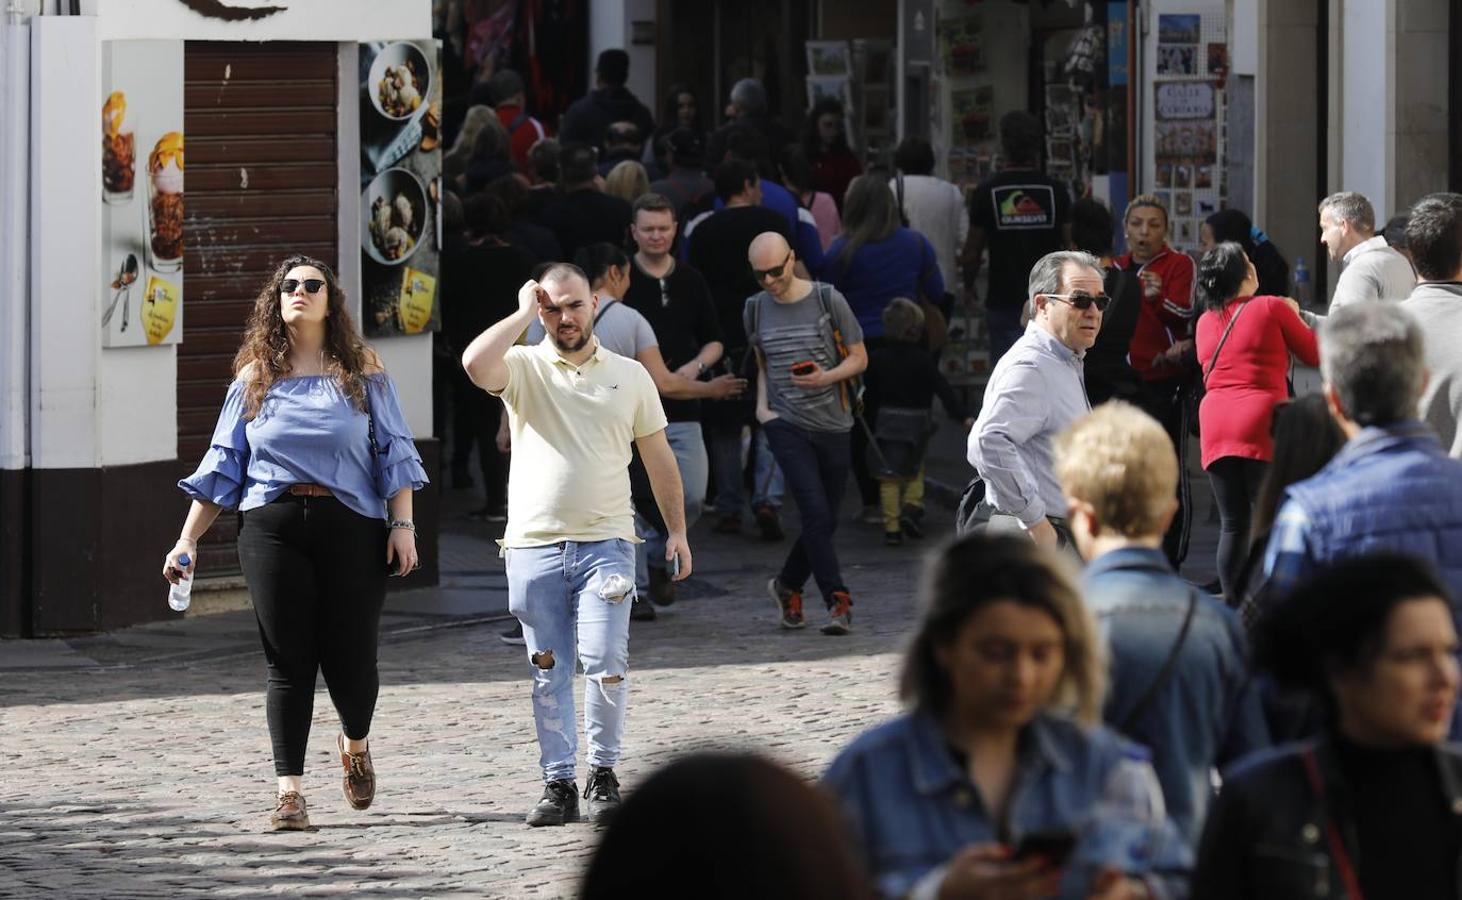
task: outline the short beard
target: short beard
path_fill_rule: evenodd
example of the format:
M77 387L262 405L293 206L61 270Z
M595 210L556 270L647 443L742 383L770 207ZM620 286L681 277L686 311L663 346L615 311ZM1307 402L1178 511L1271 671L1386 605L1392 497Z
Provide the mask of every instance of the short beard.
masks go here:
M566 353L574 353L584 348L588 343L592 337L592 331L581 329L580 333L581 337L577 342L571 345L566 344L560 339L557 331L552 332L550 336L552 341L559 351Z

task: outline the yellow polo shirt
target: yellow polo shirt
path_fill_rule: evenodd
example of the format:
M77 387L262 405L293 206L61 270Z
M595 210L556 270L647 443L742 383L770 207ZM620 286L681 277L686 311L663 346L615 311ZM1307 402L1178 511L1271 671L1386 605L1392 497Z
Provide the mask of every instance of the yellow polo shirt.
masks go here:
M608 351L597 343L593 355L579 368L563 360L547 337L537 345L511 347L504 358L509 371L508 383L500 394L508 412L512 443L508 493L508 521L501 545L508 548L541 546L568 540L587 542L620 538L636 543L628 469L632 440L666 429L667 421L653 379L639 362Z

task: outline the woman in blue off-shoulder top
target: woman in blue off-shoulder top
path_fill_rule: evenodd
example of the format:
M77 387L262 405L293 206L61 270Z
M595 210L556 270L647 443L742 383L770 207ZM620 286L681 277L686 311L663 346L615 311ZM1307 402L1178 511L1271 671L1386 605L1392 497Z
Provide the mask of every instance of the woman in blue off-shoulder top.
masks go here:
M343 728L337 739L346 800L355 810L369 807L375 792L375 777L367 740L378 692L377 645L387 571L403 576L419 565L412 514L413 493L428 482L390 379L356 330L335 275L322 261L295 255L281 263L257 297L210 448L196 472L178 484L193 500L178 542L165 558L164 577L173 582L194 569L198 541L224 508L240 510L239 556L258 621L268 668L266 707L279 789L271 824L276 830L306 830L310 825L301 786L317 673L323 673Z

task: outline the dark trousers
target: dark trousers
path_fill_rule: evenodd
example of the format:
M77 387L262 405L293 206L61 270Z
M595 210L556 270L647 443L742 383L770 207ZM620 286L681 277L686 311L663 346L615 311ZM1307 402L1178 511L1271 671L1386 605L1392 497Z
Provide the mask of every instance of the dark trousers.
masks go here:
M851 462L848 432L813 432L776 418L763 426L773 455L784 473L787 488L798 508L802 530L785 560L779 579L787 587L800 591L810 575L814 577L826 603L830 608L834 591L846 591L833 539Z
M986 324L990 346L989 366L992 370L999 360L1019 339L1025 332L1020 322L1023 306L1005 307L986 307Z
M1224 595L1232 604L1241 586L1237 583L1248 548L1252 509L1268 467L1266 462L1254 459L1228 456L1214 461L1207 470L1220 516L1220 530L1217 554L1217 568Z
M305 497L286 494L270 504L243 513L237 548L256 614L268 669L266 708L277 776L303 775L318 672L322 672L346 736L354 741L368 737L378 692L377 648L385 585L387 533L382 520L362 516L332 497Z
M1178 459L1179 481L1177 490L1178 510L1164 538L1163 552L1176 571L1186 557L1190 533L1192 512L1191 485L1186 460L1187 428L1184 416L1180 379L1169 378L1153 381L1143 381L1138 405L1160 423L1169 436Z
M488 394L471 383L458 366L458 372L453 376L454 401L452 468L458 472L465 471L474 443L477 447L479 465L484 484L485 506L488 510L506 508L507 498L508 460L496 447L496 436L504 411L501 400Z

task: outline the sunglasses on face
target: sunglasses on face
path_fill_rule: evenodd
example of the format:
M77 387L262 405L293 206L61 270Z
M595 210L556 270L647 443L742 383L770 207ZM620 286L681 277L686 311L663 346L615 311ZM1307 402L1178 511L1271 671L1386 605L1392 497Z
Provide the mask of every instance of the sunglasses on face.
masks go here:
M307 294L314 294L320 291L324 286L326 282L322 279L312 279L303 280L293 279L286 279L282 281L280 287L281 293L286 295L293 294L302 284Z
M1094 304L1098 312L1105 312L1112 299L1106 295L1098 295L1094 296L1081 292L1074 292L1070 294L1046 294L1047 297L1058 300L1069 305L1078 310L1089 310Z
M773 268L763 270L754 268L751 269L756 281L760 282L764 280L768 277L777 278L781 277L791 259L792 253L789 251L788 255L781 264Z

